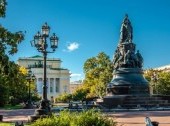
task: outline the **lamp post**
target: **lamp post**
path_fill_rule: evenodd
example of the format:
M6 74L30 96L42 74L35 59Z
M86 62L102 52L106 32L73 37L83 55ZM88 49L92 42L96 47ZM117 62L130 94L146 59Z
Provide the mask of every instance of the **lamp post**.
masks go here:
M34 73L33 75L31 69L28 70L28 75L26 76L26 80L27 80L29 84L28 91L28 100L25 108L29 109L33 108L32 102L31 99L31 87L30 86L31 82L32 82L36 79Z
M43 87L43 93L42 100L41 100L39 109L36 110L35 114L38 115L46 115L50 114L50 103L48 99L47 98L47 86L46 67L47 54L49 53L53 53L58 46L58 38L55 34L55 33L50 37L49 38L50 28L46 22L42 27L41 30L41 32L38 31L36 35L35 34L34 39L35 40L31 41L31 45L35 47L36 47L37 50L43 54L44 62L44 70ZM50 39L50 43L52 51L47 51L48 46L47 39L48 38Z
M155 72L154 71L151 78L154 83L154 85L155 93L158 94L158 91L157 84L159 77L158 79L158 74Z

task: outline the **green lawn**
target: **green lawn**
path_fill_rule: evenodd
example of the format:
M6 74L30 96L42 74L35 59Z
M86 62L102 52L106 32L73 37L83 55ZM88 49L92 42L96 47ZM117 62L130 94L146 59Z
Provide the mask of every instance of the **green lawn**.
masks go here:
M13 123L4 123L0 122L0 126L15 126L15 124ZM31 126L29 125L24 123L24 126Z
M15 126L15 124L13 123L0 123L0 126Z
M14 126L14 124L6 123L0 123L0 126Z

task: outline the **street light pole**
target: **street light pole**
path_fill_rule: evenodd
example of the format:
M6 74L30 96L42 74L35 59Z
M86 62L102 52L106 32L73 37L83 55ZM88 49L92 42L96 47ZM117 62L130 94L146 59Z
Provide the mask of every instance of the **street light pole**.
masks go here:
M29 84L28 87L28 99L27 103L25 107L27 109L32 109L33 107L31 99L31 85L30 87L32 81L33 82L35 79L35 75L31 73L33 72L29 69L28 71L28 75L26 76L26 80L27 80Z
M31 101L31 91L30 87L31 81L29 79L29 101Z
M48 46L47 42L47 38L49 37L50 28L47 24L46 22L42 27L41 32L41 34L38 30L38 33L34 36L34 40L32 42L31 40L31 45L37 48L37 50L43 54L44 62L44 75L43 80L44 78L43 83L43 95L42 100L41 100L39 109L36 110L35 113L37 116L44 115L49 115L51 110L50 109L50 103L47 97L47 75L46 71L47 67L46 66L47 54L50 53L54 53L55 50L58 46L58 38L55 34L54 32L53 34L50 38L50 42L52 50L53 51L47 51Z
M158 79L158 74L154 71L151 78L153 80L155 93L158 95L158 81L159 77Z
M43 93L43 99L46 100L47 100L47 84L46 81L47 83L46 72L46 65L47 53L44 53L44 80Z

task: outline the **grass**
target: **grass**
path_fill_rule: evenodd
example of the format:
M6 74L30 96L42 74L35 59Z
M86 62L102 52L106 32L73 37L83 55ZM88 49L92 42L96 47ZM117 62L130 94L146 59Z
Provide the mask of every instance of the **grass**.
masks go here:
M0 126L14 126L14 123L13 125L10 123L0 123Z
M13 123L6 123L8 122L4 123L0 122L0 126L15 126L15 124ZM31 126L29 124L25 124L24 122L24 126Z

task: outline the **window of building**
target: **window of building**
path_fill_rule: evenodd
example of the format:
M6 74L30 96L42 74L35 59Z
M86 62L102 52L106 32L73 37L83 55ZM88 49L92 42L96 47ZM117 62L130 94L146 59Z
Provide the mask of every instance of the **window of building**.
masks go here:
M60 81L59 78L56 78L55 85L56 83L56 92L59 92L60 85Z
M55 78L50 78L50 93L54 92L53 91L54 79Z

